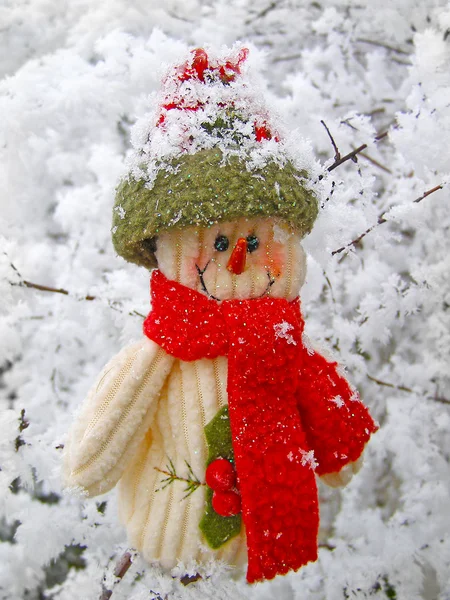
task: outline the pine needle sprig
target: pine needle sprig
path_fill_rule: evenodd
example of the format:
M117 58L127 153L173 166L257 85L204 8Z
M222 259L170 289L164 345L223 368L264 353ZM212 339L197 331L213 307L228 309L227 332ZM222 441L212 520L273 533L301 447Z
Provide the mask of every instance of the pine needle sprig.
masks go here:
M161 481L162 486L155 491L163 490L175 481L182 481L186 486L184 491L186 492L182 499L186 499L199 487L206 484L199 480L197 476L195 475L191 466L185 459L185 461L188 471L188 475L184 477L177 474L173 461L169 457L166 467L166 471L157 467L153 467L159 472L167 476Z

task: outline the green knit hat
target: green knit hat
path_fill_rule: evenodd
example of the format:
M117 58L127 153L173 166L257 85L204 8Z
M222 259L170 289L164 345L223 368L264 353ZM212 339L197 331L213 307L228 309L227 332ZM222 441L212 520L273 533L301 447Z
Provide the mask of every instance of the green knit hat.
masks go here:
M308 174L304 171L298 171L286 157L276 134L272 135L266 120L259 116L249 102L247 85L242 85L240 66L248 54L244 48L234 59L214 61L202 50L195 50L190 60L175 70L175 77L168 79L170 89L163 99L160 115L152 131L146 134L147 148L139 148L134 169L118 186L113 216L113 243L118 254L128 261L150 268L156 267L154 240L160 231L191 226L210 226L219 222L232 221L241 217L278 217L304 236L310 232L318 213L318 200L308 185ZM181 152L185 139L181 139L172 156L158 155L161 139L170 133L171 124L177 128L176 132L189 130L189 148ZM148 141L156 139L154 146Z

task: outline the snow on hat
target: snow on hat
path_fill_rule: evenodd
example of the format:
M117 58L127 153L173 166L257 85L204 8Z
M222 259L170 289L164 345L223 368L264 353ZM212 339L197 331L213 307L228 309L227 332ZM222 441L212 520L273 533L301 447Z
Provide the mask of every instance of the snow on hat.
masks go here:
M118 186L113 214L113 242L117 253L127 260L151 268L156 266L153 240L161 230L191 226L210 226L218 222L231 221L241 217L277 217L304 235L310 232L318 212L318 201L308 184L308 172L294 168L283 143L270 124L266 108L242 71L249 51L245 48L233 48L227 58L217 58L201 49L193 50L185 64L171 69L164 79L157 110L135 126L133 144L135 149L127 176Z

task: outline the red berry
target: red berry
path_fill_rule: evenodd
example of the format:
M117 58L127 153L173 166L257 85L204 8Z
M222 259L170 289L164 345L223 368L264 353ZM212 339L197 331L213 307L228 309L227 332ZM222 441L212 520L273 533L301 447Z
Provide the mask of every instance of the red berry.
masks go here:
M214 490L224 492L230 490L235 486L236 480L236 474L233 466L231 462L223 458L218 458L211 463L207 468L205 477L207 485Z
M241 74L240 66L246 60L249 52L247 48L242 48L239 53L236 62L229 60L223 65L219 65L219 74L220 78L223 83L228 83L235 80L236 74Z
M192 68L196 73L199 80L204 81L204 71L209 67L207 53L203 49L199 48L193 51L194 57L192 64Z
M263 124L259 126L255 123L254 126L256 141L260 142L264 139L269 141L272 137L270 130L268 128L266 123L264 122Z
M206 52L203 49L199 48L192 51L193 57L192 61L187 61L185 64L178 67L178 78L182 81L186 81L194 78L204 82L204 71L209 68L208 57Z
M239 493L233 489L229 491L214 491L212 499L212 505L215 512L224 517L228 517L236 515L241 512L241 499Z

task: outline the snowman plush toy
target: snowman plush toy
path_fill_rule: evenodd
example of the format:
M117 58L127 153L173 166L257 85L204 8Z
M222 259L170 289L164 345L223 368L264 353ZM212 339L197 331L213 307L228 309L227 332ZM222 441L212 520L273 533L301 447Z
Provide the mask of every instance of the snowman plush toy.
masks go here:
M306 339L298 295L305 278L306 258L300 242L311 230L318 212L318 201L306 169L299 167L271 123L259 95L254 93L245 49L233 48L226 57L216 57L200 49L191 52L184 64L168 70L154 112L135 126L133 142L136 149L128 173L118 187L112 232L114 245L121 257L151 270L151 311L144 323L144 338L124 348L103 370L84 403L69 436L65 452L65 486L83 489L88 496L105 493L118 484L120 518L127 530L129 542L150 563L169 569L181 564L192 570L217 559L237 568L247 564L247 581L251 583L284 574L316 559L319 520L316 475L332 486L346 485L361 464L363 448L377 427L336 363L317 353Z

